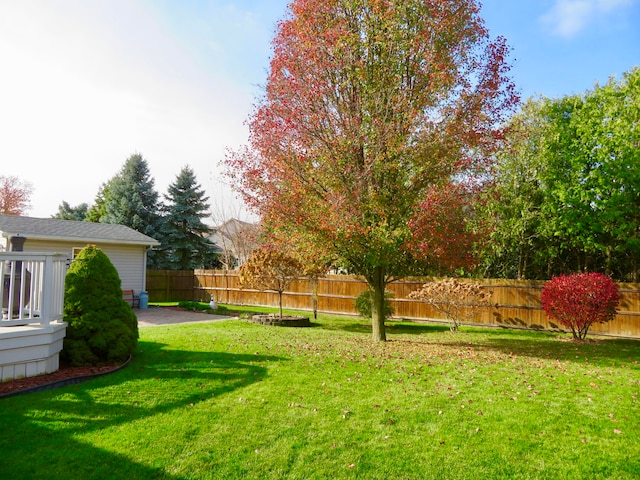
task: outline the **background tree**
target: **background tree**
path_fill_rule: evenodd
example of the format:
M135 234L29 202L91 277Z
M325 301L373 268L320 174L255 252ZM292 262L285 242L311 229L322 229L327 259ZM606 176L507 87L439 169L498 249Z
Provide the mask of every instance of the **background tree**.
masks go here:
M63 220L84 221L86 220L88 215L89 207L87 203L81 203L73 208L68 202L64 201L58 206L58 212L51 218Z
M154 181L149 172L147 161L139 154L133 154L126 161L118 174L108 181L103 191L104 203L100 208L105 212L99 217L99 221L103 223L122 224L162 242L159 196L154 187ZM148 254L148 264L149 268L155 268L159 262L157 251L151 250Z
M249 120L251 134L248 146L227 156L230 177L247 202L260 214L265 225L298 231L331 251L349 271L364 276L373 295L372 316L373 340L386 340L383 309L385 285L424 267L427 261L411 246L420 243L409 226L411 218L430 192L445 184L468 182L483 172L499 137L496 127L518 100L508 79L507 48L503 39L491 40L474 1L458 0L443 2L412 0L385 2L370 0L296 0L290 4L288 14L277 27L266 91Z
M109 194L110 185L114 177L110 180L100 185L93 204L88 210L86 217L88 221L99 223L104 216L106 215L106 211L105 207L107 202L107 198Z
M582 97L581 102L575 101L568 108L565 102L560 103L560 115L566 118L566 112L571 110L570 123L575 134L573 138L558 138L565 141L561 147L567 150L571 141L576 153L568 159L554 172L557 164L552 163L553 192L558 208L559 227L569 236L576 236L579 240L578 248L583 252L581 265L583 272L592 265L602 272L623 279L637 280L640 251L640 134L640 68L636 68L617 79L612 78L606 85L597 86ZM572 177L567 174L567 166L572 169ZM584 216L578 217L577 211L583 212ZM572 179L576 181L576 185L571 184ZM599 259L599 265L594 265Z
M422 202L417 205L415 211L409 220L409 226L412 232L412 237L409 246L412 251L417 253L425 264L424 274L440 276L454 272L462 273L473 270L478 262L478 258L474 253L474 247L486 234L481 222L473 222L473 211L478 203L476 199L478 193L469 185L452 182L430 190L426 193Z
M32 188L31 184L22 180L15 176L8 176L0 175L0 214L23 215L31 208L30 199L31 201Z
M554 99L541 98L529 101L510 123L504 149L498 155L499 160L494 177L495 183L484 207L478 210L484 220L493 226L491 241L484 253L486 274L511 277L547 279L554 275L583 271L597 271L611 275L620 280L637 281L640 250L640 152L637 147L640 143L640 131L637 120L640 106L640 69L636 68L622 76L620 80L611 79L608 83L584 94Z
M541 153L544 124L542 110L544 103L539 100L530 99L523 106L520 112L512 117L509 122L503 148L496 153L497 161L492 171L493 179L492 187L482 193L482 201L476 203L476 209L478 224L482 223L489 232L489 239L481 244L479 256L483 259L481 272L484 276L503 278L537 278L546 272L548 260L557 249L555 240L544 235L543 226L546 221L543 209L545 194L540 174L544 166L544 159Z
M91 245L84 248L72 262L65 277L64 320L68 326L60 358L75 366L123 363L133 352L137 344L138 334L137 318L130 306L123 300L120 280L117 271L106 254L96 247Z
M197 181L193 170L185 165L177 176L175 181L169 186L164 209L162 237L163 244L160 248L160 255L164 263L163 268L172 269L189 269L210 267L216 262L215 246L205 235L211 231L210 227L203 223L202 219L209 215L208 198Z

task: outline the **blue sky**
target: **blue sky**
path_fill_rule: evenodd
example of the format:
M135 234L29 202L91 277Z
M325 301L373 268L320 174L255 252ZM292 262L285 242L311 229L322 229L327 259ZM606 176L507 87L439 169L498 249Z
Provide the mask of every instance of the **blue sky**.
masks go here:
M0 175L15 175L33 185L31 217L53 216L63 199L71 204L92 203L100 185L116 174L130 153L140 153L147 159L158 192L162 195L184 165L190 165L209 196L216 219L244 213L221 178L219 164L228 148L235 149L247 140L245 120L265 80L270 53L270 41L288 2L284 0L0 0ZM504 35L512 48L512 75L524 99L535 94L554 97L583 92L640 64L640 0L484 0L482 14L492 35Z

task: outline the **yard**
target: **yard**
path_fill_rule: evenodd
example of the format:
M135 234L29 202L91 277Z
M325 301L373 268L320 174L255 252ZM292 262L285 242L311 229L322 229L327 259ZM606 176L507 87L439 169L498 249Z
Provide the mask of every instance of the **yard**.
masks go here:
M640 478L640 341L596 337L584 343L571 342L567 334L466 327L452 334L444 324L390 323L387 343L372 344L369 321L349 317L321 316L313 328L297 329L259 326L242 320L143 328L135 359L123 370L91 381L54 390L1 399L0 478L101 479L359 478L365 479L608 478L617 479Z

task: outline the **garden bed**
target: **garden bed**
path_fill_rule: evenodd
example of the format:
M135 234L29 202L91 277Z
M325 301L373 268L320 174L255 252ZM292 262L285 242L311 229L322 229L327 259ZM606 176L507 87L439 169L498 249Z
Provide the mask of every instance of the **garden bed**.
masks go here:
M108 365L77 367L73 367L62 364L57 371L47 374L21 378L0 382L0 398L14 395L20 393L25 393L50 389L77 383L110 373L114 372L122 368L130 362L130 357L123 365Z
M266 325L288 327L309 327L312 326L308 317L287 315L282 316L270 314L261 314L259 315L254 315L248 319L250 322Z

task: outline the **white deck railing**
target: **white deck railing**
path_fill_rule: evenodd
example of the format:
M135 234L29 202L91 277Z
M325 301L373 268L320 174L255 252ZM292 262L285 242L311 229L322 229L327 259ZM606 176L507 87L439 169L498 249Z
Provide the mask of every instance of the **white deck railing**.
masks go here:
M64 284L67 267L67 259L65 255L59 254L20 252L2 252L0 256L0 327L37 324L44 326L63 318Z

